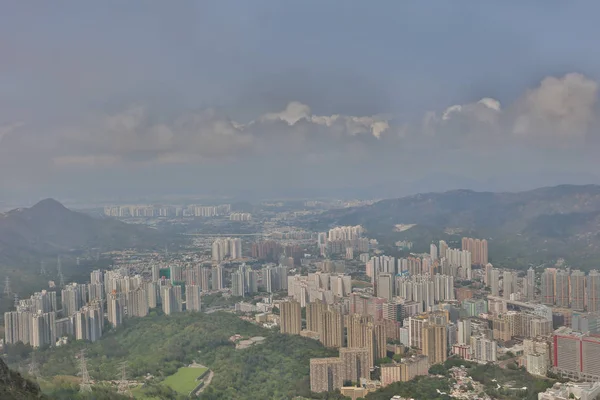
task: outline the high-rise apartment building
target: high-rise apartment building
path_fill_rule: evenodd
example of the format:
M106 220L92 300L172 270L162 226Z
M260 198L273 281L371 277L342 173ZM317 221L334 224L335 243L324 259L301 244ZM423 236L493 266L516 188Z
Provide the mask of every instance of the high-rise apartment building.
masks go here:
M431 365L445 362L448 354L447 337L447 328L445 325L427 324L423 328L423 354L427 356Z
M178 285L174 286L163 286L161 289L161 296L163 312L168 315L174 313L182 311L182 290L181 286Z
M160 302L160 287L158 282L147 282L146 285L146 291L148 302L148 307L151 309L156 308Z
M63 309L63 315L68 316L72 315L76 312L83 306L86 301L86 292L85 285L81 285L76 283L72 283L65 286L61 293L61 297Z
M358 382L362 379L370 379L369 356L369 351L365 348L340 348L340 358L344 371L344 381Z
M377 297L383 298L387 300L391 300L394 294L394 276L389 273L380 273L377 280Z
M300 334L301 328L301 310L300 303L294 300L289 301L285 301L280 303L280 332L286 334Z
M439 260L438 259L438 249L436 245L432 243L431 245L430 243L430 256L433 261Z
M212 289L215 290L222 290L224 287L224 270L222 266L218 265L212 268Z
M322 316L321 318L322 313L326 311L328 307L323 302L318 301L316 302L311 302L306 305L306 330L313 332L319 332L319 326Z
M585 308L585 284L586 280L585 273L579 270L575 270L571 272L570 282L571 284L571 309L578 311L583 311Z
M320 312L320 319L318 323L318 328L319 338L324 347L337 348L344 346L344 329L343 318L340 312L333 310L325 310Z
M232 296L244 297L247 291L245 268L245 267L241 265L240 270L236 271L231 274L232 288Z
M457 343L461 345L468 344L470 343L471 331L471 319L462 319L457 321L458 335L457 339Z
M497 345L496 341L489 339L482 335L478 336L472 336L470 339L470 343L472 351L472 356L475 361L483 363L493 362L497 362Z
M490 283L492 297L493 296L499 297L499 280L500 272L499 270L494 268L491 272L491 281Z
M516 289L517 283L513 274L512 271L504 271L503 274L503 296L505 299L509 299L512 294L516 292Z
M137 289L130 291L125 294L126 308L126 313L128 317L142 317L147 316L149 312L148 295L146 289L141 288L137 288Z
M555 275L555 306L563 308L569 308L570 295L569 274L563 270L558 270Z
M527 300L532 302L535 298L535 270L531 267L530 267L527 272Z
M541 275L541 303L548 305L554 305L555 293L555 269L547 268Z
M342 387L343 382L344 368L343 361L338 357L332 357L330 358L316 358L310 359L310 385L311 392L319 393L320 392L330 392Z
M478 239L462 237L462 247L461 245L462 250L469 251L472 255L472 261L474 265L486 265L488 262L488 245L487 240L483 239L482 240Z
M160 280L160 265L156 264L153 264L151 267L152 279L153 282Z
M412 380L417 376L428 375L428 371L430 364L427 356L421 355L417 355L409 358L403 358L401 362L393 364L383 364L380 366L381 370L381 383L382 387L388 386L390 384L396 382L406 382Z
M208 267L202 267L201 270L201 277L200 282L201 290L207 293L210 289L211 277L211 269Z
M214 241L212 245L212 259L214 263L219 263L227 258L232 259L242 259L242 244L241 239L237 238L219 238Z
M114 327L120 326L123 322L124 308L124 302L121 297L121 295L116 293L110 293L107 299L107 304L108 320L110 324Z
M586 289L587 293L587 310L591 312L596 312L600 311L600 273L596 270L591 270L587 277L587 285Z
M201 312L201 286L197 285L186 285L185 289L186 303L186 311L194 311Z

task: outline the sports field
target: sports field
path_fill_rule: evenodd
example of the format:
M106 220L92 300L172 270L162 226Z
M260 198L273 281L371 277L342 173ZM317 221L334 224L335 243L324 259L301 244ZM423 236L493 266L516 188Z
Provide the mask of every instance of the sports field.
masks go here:
M176 373L167 377L162 383L163 384L168 386L179 393L186 395L190 393L199 383L195 380L200 376L206 371L206 368L184 367L178 369Z

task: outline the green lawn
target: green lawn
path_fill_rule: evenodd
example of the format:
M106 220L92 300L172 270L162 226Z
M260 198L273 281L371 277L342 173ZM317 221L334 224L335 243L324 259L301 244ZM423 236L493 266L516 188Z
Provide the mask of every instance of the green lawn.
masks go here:
M190 393L199 383L195 380L206 371L206 368L180 367L176 373L167 377L162 383L163 384L168 386L179 393L186 395Z

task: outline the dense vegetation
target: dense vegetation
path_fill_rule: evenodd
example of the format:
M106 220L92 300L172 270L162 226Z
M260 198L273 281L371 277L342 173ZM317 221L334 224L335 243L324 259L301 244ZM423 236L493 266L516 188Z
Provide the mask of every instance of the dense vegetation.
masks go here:
M404 397L413 398L417 400L423 399L432 400L448 400L452 398L446 394L439 393L448 393L450 386L449 379L442 379L425 376L420 376L408 382L397 382L375 392L371 393L366 396L366 400L388 400L395 395L400 395Z
M0 399L5 400L19 400L42 399L47 399L41 392L39 386L23 377L18 373L9 369L5 363L0 359Z
M436 365L431 368L429 372L448 376L448 370L454 366L465 366L468 374L473 380L482 384L486 393L496 399L507 400L537 400L537 394L544 391L553 385L554 380L536 377L528 373L522 368L511 368L505 369L493 364L479 364L456 358L451 358L443 365Z
M129 378L140 378L149 373L155 377L154 381L159 382L176 372L178 368L195 361L208 367L214 372L214 377L202 394L201 399L289 399L296 395L309 396L309 358L335 356L338 352L323 348L319 342L298 336L281 335L242 320L230 313L219 312L214 314L182 313L169 316L154 314L148 317L128 320L124 326L107 334L96 343L75 342L67 346L36 351L36 359L45 377L64 375L76 376L78 369L77 352L85 347L89 374L96 381L119 379L119 364L126 361ZM236 333L246 337L265 336L267 341L243 350L236 350L229 337ZM9 349L9 357L15 365L27 363L26 352L14 347Z

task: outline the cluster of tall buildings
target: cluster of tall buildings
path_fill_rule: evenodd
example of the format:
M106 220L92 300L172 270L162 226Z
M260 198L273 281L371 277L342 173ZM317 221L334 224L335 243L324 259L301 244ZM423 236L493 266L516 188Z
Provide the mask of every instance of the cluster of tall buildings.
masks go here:
M258 272L251 269L244 264L243 264L239 266L237 271L233 272L231 276L232 288L232 295L237 296L244 297L248 294L252 294L258 292Z
M161 304L165 315L186 310L201 311L201 294L204 283L208 284L208 276L204 268L187 268L181 272L176 268L171 270L171 274L180 274L186 286L174 285L172 280L161 278L159 272L152 267L152 281L145 281L141 275L129 276L127 269L104 271L96 270L91 272L89 284L68 283L61 289L61 308L58 307L56 292L46 290L34 294L28 299L21 300L14 311L5 313L5 342L11 344L21 342L37 347L47 345L54 346L60 337L71 336L78 340L96 341L101 337L106 319L112 327L120 326L126 317L143 317L148 315L150 309L155 308Z
M328 231L327 240L330 241L335 241L339 240L344 241L349 241L357 239L361 237L364 232L364 228L359 225L354 226L342 226L333 228Z
M319 233L317 237L317 243L323 256L327 256L337 254L345 255L347 259L352 259L355 252L360 253L368 252L371 246L371 242L368 238L363 237L364 229L359 225L355 226L342 226L333 228L326 232Z
M231 210L231 206L227 204L213 206L191 205L183 207L135 204L137 205L130 205L110 206L104 207L104 214L107 216L124 218L151 217L215 217L229 214Z
M485 266L488 262L488 244L486 239L478 239L463 237L461 243L461 247L463 251L467 251L471 253L472 257L472 263L475 265Z
M386 273L381 273L377 279L376 290L377 296L385 299L390 300L394 297L400 297L408 301L414 301L423 304L423 309L426 310L433 306L435 303L453 300L455 299L454 282L454 277L447 275L437 274L433 276L428 275L396 276Z
M600 311L600 273L595 270L590 271L587 277L583 271L575 270L571 271L553 268L546 268L544 272L541 274L540 299L543 304L552 305L559 307L570 308L577 311L589 310L593 312Z
M454 249L444 246L444 256L439 257L438 252L438 248L435 244L431 244L430 253L422 257L418 256L412 256L404 258L397 258L389 256L376 256L372 257L366 262L365 269L366 275L371 278L372 283L376 284L379 274L384 273L394 275L406 276L423 275L432 275L439 274L468 279L472 279L471 258L471 253L465 250ZM445 244L441 240L440 243Z
M54 345L56 341L56 321L58 314L57 301L55 292L44 291L33 294L29 299L21 300L17 306L16 311L8 312L4 313L5 329L5 342L12 344L19 342L30 345L34 347L39 347L45 345Z
M252 219L252 214L250 213L243 213L238 212L234 213L231 213L229 217L230 219L230 221L239 221L237 222L251 221Z
M237 238L231 238L219 238L215 240L212 244L212 259L214 263L219 263L227 258L233 260L242 258L242 243L241 239Z
M279 291L288 289L288 283L287 268L284 266L273 266L267 265L261 270L262 276L262 283L263 287L266 292L271 293Z
M315 273L310 273L306 276L297 275L287 276L287 282L288 296L295 299L304 307L310 302L319 301L329 304L333 304L336 298L340 299L349 295L352 290L350 275L334 274L317 272Z

